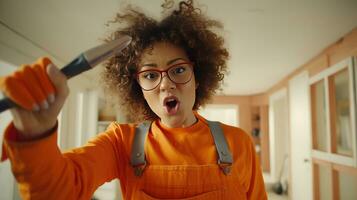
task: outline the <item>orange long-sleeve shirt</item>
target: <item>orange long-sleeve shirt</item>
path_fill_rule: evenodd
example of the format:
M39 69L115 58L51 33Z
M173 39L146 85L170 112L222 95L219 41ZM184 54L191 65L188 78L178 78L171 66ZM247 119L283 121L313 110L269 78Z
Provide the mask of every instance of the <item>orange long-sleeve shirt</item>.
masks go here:
M124 124L112 123L107 130L88 142L85 146L61 153L57 145L57 132L35 141L25 142L16 142L6 137L17 131L11 123L5 131L4 147L12 165L12 170L18 182L21 194L24 199L90 199L96 188L105 182L120 178L123 195L130 198L131 186L127 179L128 167L130 167L130 155L136 124ZM190 127L184 128L166 128L158 120L153 123L145 144L146 159L149 165L200 165L217 163L217 153L207 122L198 115L199 121ZM245 132L238 128L222 124L222 128L233 156L234 164L240 180L240 184L243 188L248 199L267 199L259 163L257 159L251 139Z

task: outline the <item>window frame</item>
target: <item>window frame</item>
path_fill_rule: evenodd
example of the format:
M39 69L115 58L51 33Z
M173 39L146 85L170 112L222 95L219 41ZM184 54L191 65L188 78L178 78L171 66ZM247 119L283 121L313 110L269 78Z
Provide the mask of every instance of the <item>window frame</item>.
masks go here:
M315 75L309 78L309 93L310 97L309 99L310 103L311 118L314 109L313 104L311 99L312 95L311 90L312 85L322 80L324 81L326 109L326 113L325 117L327 134L327 152L315 149L311 145L312 153L312 157L317 159L322 160L328 161L334 163L348 166L357 167L357 151L356 116L356 92L357 82L356 57L350 57L338 63ZM331 128L331 114L332 116L331 108L335 105L331 105L331 96L333 92L329 85L330 77L344 70L344 69L348 69L349 79L349 93L350 101L349 99L350 113L351 122L352 138L352 157L332 152L333 145L337 145L337 141L335 139L332 135ZM313 139L312 143L316 142L318 141L314 141L317 135L314 131L314 124L312 124L311 129L312 139Z

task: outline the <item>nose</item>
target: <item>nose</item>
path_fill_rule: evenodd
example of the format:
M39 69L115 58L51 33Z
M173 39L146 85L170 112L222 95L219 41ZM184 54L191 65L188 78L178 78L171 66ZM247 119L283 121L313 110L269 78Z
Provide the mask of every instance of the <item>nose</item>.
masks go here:
M176 84L172 81L170 79L168 76L169 75L165 72L163 72L162 77L162 79L160 85L160 90L164 91L165 90L171 90L176 88Z

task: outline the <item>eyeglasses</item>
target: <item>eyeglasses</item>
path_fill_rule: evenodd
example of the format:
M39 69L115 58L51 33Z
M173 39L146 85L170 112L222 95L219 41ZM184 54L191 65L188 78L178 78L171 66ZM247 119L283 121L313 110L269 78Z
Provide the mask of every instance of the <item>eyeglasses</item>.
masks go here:
M136 80L143 90L148 91L155 89L161 82L163 77L163 73L165 72L166 73L168 78L173 82L177 84L184 84L188 83L191 79L193 74L193 63L189 62L181 62L183 63L178 63L171 66L168 69L164 70L160 70L154 69L139 71L141 72L136 73Z

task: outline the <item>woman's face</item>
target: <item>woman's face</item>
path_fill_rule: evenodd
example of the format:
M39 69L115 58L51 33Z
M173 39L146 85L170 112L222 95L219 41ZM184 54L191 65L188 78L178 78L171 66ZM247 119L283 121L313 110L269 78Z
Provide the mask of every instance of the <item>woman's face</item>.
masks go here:
M195 92L197 84L194 77L193 70L189 64L176 65L178 64L190 62L184 50L170 43L164 42L154 43L153 48L149 48L144 51L139 64L138 72L142 72L140 75L141 83L146 82L144 83L157 79L158 86L151 90L143 90L144 97L152 110L161 119L161 123L168 127L186 127L195 123L196 119L192 111L195 101ZM192 69L192 75L190 79L183 84L174 83L168 76L169 72L171 79L175 80L175 76L181 78L180 76L185 76L191 74ZM159 82L160 76L158 72L151 73L146 70L157 70L161 71L170 69L168 73L165 72L161 72L162 77L161 82Z

